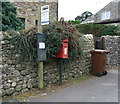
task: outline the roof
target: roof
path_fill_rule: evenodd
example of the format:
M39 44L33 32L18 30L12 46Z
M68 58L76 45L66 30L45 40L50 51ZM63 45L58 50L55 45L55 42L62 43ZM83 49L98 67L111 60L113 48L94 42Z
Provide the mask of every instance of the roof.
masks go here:
M120 5L119 7L120 3L120 0L114 0L108 4L103 8L100 10L95 14L90 17L89 17L84 21L80 24L93 23L109 23L114 22L112 23L116 22L114 23L119 22L120 22ZM110 19L101 20L100 18L100 15L103 14L101 13L106 11L111 11L112 13L111 17L112 16Z
M120 2L120 0L114 0L111 2Z

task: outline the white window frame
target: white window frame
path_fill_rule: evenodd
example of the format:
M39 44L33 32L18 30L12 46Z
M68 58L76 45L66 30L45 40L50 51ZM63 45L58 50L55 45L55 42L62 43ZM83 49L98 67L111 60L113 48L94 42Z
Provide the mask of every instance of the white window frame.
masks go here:
M41 2L45 2L45 0L40 0Z
M107 12L103 12L101 18L103 20L110 19L110 11L105 11Z

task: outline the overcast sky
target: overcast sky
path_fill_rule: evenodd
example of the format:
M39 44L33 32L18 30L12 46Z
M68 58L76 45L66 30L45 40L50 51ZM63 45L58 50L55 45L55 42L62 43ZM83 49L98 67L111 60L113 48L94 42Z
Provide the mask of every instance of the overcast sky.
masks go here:
M64 17L66 21L67 20L74 20L75 18L76 17L82 13L86 11L89 11L93 13L94 14L105 6L112 1L114 0L58 0L59 4L59 18Z

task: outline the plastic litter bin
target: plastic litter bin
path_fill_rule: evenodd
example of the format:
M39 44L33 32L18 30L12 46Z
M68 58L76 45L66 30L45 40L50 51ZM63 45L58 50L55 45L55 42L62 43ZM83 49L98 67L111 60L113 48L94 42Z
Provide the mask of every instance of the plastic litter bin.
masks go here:
M91 53L92 61L91 59L92 63L92 70L91 71L92 75L94 75L100 77L107 74L107 70L106 72L105 69L107 58L107 54L110 52L106 50L101 50L98 49L90 51Z

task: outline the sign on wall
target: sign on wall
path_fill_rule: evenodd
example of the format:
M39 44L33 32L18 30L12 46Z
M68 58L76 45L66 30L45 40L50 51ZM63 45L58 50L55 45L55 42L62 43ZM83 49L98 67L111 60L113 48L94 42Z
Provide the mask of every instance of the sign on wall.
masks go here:
M41 25L45 25L49 24L49 5L45 5L41 7Z

